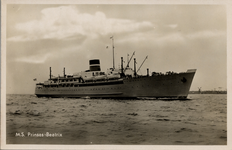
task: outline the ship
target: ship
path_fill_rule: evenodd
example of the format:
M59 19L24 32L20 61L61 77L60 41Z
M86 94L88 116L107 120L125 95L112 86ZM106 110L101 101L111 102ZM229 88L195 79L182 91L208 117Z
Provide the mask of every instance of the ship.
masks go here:
M93 59L89 60L89 69L84 71L76 72L72 74L65 74L65 67L63 70L63 75L53 76L51 73L51 66L50 69L49 79L41 83L36 83L35 92L36 97L61 97L84 98L108 98L119 99L132 98L141 99L148 98L159 99L164 98L173 99L187 99L188 94L195 74L197 69L189 69L185 72L178 73L171 71L165 73L157 72L153 72L149 75L149 69L147 68L147 75L139 75L138 72L142 65L136 71L136 58L134 58L134 68L129 67L129 63L130 63L135 52L132 55L130 59L125 67L123 65L123 57L121 57L121 68L115 68L114 63L114 46L112 46L113 50L113 67L109 68L106 72L101 71L100 59ZM142 64L148 58L146 57Z

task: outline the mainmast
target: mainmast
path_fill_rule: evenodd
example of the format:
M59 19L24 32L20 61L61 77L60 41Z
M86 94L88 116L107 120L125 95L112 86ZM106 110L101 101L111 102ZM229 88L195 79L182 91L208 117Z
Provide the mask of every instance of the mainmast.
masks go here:
M109 38L112 39L112 44L113 56L113 69L115 69L114 54L114 41L113 36Z

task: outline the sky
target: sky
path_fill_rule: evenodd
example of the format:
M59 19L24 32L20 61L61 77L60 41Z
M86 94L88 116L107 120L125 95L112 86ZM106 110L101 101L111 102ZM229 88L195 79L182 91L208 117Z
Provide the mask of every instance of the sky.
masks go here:
M203 90L227 90L227 21L226 6L222 5L173 5L139 4L135 5L129 4L107 4L69 5L35 4L7 4L6 20L6 93L19 94L34 94L34 91L36 82L43 82L49 78L49 67L52 67L52 76L62 75L64 66L67 74L89 70L89 59L100 59L101 66L101 70L105 71L113 65L112 41L109 37L114 36L115 56L115 66L119 67L122 56L125 61L124 67L127 61L127 54L131 55L135 50L135 57L137 61L137 68L141 65L146 56L149 56L138 73L144 75L148 67L150 72L165 72L169 71L180 72L184 72L190 69L197 69L192 85L190 90L198 90L198 86ZM133 68L133 60L129 65ZM32 80L37 77L37 81Z

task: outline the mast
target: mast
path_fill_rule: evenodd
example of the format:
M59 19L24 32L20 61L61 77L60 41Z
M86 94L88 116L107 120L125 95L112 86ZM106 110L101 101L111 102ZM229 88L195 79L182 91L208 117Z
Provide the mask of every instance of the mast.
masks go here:
M129 63L129 57L128 59L129 55L128 53L127 56L127 60L128 68L129 66L128 61Z
M134 76L136 76L136 58L134 58Z
M50 69L50 76L49 74L51 80L51 75L52 77L51 72L51 66Z
M121 57L121 72L123 75L123 57Z
M114 54L114 41L113 36L109 38L112 39L112 44L113 56L113 69L115 69Z

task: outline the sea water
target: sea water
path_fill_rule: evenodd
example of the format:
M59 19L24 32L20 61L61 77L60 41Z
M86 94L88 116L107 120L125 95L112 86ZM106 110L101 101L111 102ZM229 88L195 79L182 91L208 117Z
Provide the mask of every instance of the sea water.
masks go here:
M34 95L20 95L13 94L7 95L6 104L6 138L7 144L61 144L78 145L82 144L89 145L93 144L110 145L114 144L119 145L227 145L227 94L190 94L187 100L182 100L160 99L156 100L146 99L129 99L125 100L115 99L95 99L73 98L38 98Z

